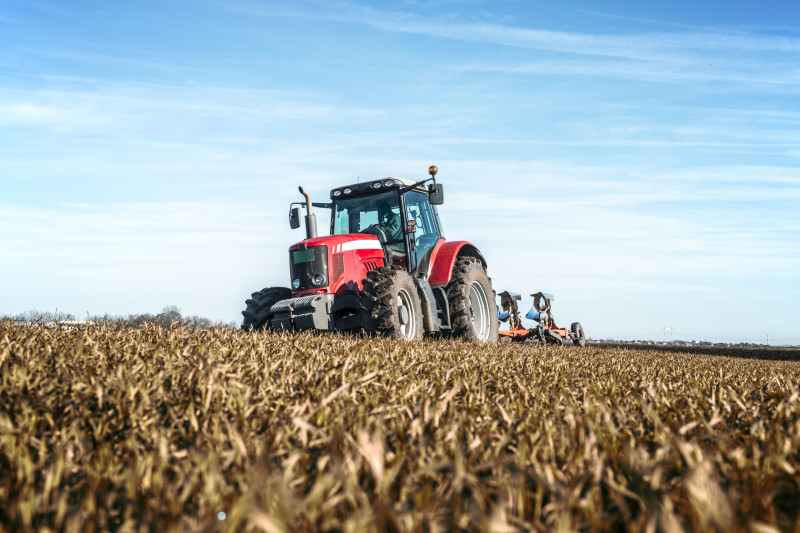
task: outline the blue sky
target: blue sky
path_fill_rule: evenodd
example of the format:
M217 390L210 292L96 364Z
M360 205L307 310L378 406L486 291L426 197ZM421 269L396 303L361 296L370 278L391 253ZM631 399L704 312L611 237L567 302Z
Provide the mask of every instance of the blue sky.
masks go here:
M438 164L447 195L441 212L448 240L471 240L485 252L496 290L553 292L556 319L567 324L578 319L591 338L663 338L666 326L679 338L800 344L800 9L791 2L560 2L418 1L386 3L214 1L139 2L7 1L0 4L0 315L34 308L84 314L155 312L168 305L217 320L240 322L244 298L261 287L288 284L288 246L304 235L288 228L287 211L301 184L322 201L334 186L383 176L424 177L429 164Z

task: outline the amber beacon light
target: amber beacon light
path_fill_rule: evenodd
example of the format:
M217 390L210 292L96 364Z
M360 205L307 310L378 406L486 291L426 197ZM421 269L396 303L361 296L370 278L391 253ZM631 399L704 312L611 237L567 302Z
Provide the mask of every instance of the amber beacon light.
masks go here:
M438 172L438 168L436 166L432 165L431 165L428 170L428 171L431 176L435 176Z

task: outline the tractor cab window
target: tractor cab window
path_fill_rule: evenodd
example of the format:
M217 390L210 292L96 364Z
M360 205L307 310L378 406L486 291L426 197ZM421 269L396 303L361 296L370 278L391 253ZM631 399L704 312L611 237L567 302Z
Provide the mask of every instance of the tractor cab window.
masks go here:
M435 215L429 202L427 195L420 192L412 191L405 194L406 213L407 221L414 221L416 228L415 232L411 236L415 241L417 252L417 264L429 250L434 247L440 237L434 217Z
M387 233L387 237L393 237L398 231L392 231L394 217L399 219L400 213L399 199L396 191L387 191L382 193L363 197L338 199L334 201L332 227L332 235L339 235L363 232L372 226L379 226ZM391 240L403 239L400 237L386 239Z
M363 233L377 236L384 246L387 256L387 261L391 264L406 266L407 262L399 196L397 190L388 190L380 193L361 197L336 199L333 204L332 235Z

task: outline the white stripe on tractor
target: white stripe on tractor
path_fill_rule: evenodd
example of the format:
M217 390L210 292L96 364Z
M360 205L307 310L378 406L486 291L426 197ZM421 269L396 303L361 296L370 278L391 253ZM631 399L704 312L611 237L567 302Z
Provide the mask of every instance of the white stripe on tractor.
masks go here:
M371 249L382 250L382 247L379 241L371 240L358 240L344 243L341 246L341 252L363 249Z

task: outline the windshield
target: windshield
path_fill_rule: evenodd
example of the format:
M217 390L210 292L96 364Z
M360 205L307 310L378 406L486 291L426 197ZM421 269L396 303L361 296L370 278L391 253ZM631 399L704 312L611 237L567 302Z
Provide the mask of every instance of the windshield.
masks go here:
M339 235L363 232L367 227L380 225L390 228L389 232L396 227L400 231L400 214L399 197L396 189L368 196L352 198L336 199L333 206L332 235ZM402 232L398 235L386 235L391 240L402 239ZM393 223L393 219L397 219L397 224Z

